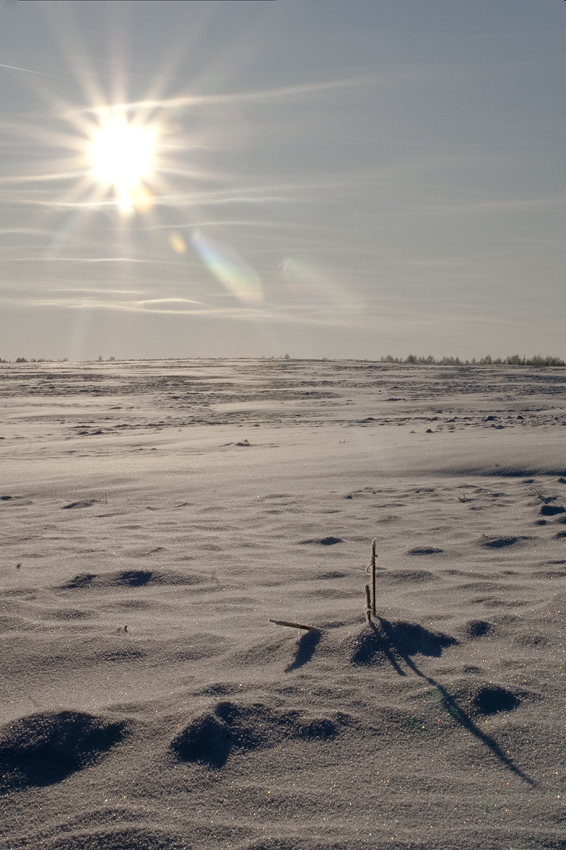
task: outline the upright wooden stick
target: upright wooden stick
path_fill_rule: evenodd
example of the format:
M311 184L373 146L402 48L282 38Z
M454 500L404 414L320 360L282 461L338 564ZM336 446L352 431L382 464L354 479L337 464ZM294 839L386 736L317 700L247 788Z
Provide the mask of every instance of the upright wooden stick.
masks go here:
M372 612L375 617L376 615L376 543L377 541L375 537L372 542L371 553L371 561L372 583Z
M367 622L370 623L371 621L371 614L370 591L370 587L366 583L365 587L366 605L366 614Z

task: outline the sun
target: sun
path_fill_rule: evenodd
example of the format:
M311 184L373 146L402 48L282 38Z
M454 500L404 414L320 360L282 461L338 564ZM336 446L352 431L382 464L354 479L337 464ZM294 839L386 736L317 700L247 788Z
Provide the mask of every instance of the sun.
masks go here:
M114 188L122 212L131 212L134 207L143 206L148 197L148 191L143 182L149 177L152 167L154 140L154 130L129 124L124 117L118 116L109 119L98 129L93 138L90 150L94 177L102 183Z

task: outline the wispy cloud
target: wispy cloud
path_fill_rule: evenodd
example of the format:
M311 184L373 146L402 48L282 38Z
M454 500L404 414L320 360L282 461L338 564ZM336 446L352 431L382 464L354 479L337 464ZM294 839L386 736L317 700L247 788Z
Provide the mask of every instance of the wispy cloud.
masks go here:
M178 305L192 304L202 306L206 306L203 302L191 299L183 298L167 297L169 298L160 298L146 299L135 302L136 306L140 307L153 306L157 307L157 305L164 304L180 304Z
M221 104L231 104L298 97L330 91L350 88L373 84L380 78L376 75L365 75L319 82L313 82L290 86L275 87L267 89L260 89L253 91L206 95L185 95L167 98L142 100L112 104L110 108L106 105L102 106L91 106L65 113L65 117L74 114L99 114L106 115L111 111L126 113L133 112L138 113L145 110L177 109L184 106L205 106Z
M68 287L51 287L50 292L57 294L64 293L67 298L75 293L79 293L82 298L86 295L93 296L100 296L101 292L101 286L94 287L80 286L74 287L70 286ZM124 298L128 296L138 296L144 293L139 289L128 289L122 288L118 289L110 288L105 288L102 293L107 296L115 294Z
M0 63L0 68L3 68L28 73L54 78L57 76L32 69Z
M5 227L0 229L0 236L7 235L5 236L24 235L39 235L43 236L52 234L50 230L36 227Z
M161 266L168 265L180 265L178 261L159 258L159 260L136 257L65 257L59 256L52 259L56 262L67 263L86 264L86 265L111 263L125 264ZM33 259L41 262L45 261L46 257L34 258ZM28 262L30 258L18 258L18 261Z
M337 310L318 311L307 311L296 308L284 308L277 306L263 306L257 309L237 306L209 306L204 303L190 299L176 298L125 300L109 300L101 297L67 297L52 299L38 297L29 299L28 305L32 307L49 308L61 310L156 314L163 315L190 316L237 322L246 321L263 326L267 324L303 327L356 328L364 327L371 328L373 323L369 320L353 320ZM14 300L4 299L4 303L19 303Z
M11 184L53 182L68 180L75 180L86 177L89 172L85 169L78 171L51 171L41 174L32 174L5 176L0 177L0 184L10 185Z
M272 229L280 231L286 229L296 229L296 222L277 219L248 219L244 218L238 219L231 219L195 218L195 221L187 221L175 224L174 229L178 231L197 228L249 228ZM154 224L142 225L133 229L137 232L170 231L173 225L168 224ZM320 223L309 223L301 224L301 229L307 229L313 231L320 231L323 227Z

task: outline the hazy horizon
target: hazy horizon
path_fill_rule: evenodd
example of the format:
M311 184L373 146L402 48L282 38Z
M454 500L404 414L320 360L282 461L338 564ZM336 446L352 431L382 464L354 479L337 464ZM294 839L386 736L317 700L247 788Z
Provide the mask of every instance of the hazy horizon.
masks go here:
M492 358L490 354L477 358L465 359L454 355L436 359L431 356L409 354L405 357L395 357L391 355L384 355L374 358L331 358L326 356L314 357L295 357L286 353L282 355L264 355L233 357L229 356L203 357L196 356L188 357L116 357L112 355L106 358L101 355L95 358L27 358L21 355L12 360L0 357L0 364L11 365L57 363L102 363L178 361L209 361L222 360L231 361L248 360L252 361L261 360L292 362L356 362L389 365L444 366L487 366L560 367L566 366L566 361L551 355L534 355L530 357L520 357L520 355L511 355L501 358Z
M536 4L526 0L453 4L450 0L314 0L155 2L0 1L1 60L0 175L0 357L72 360L290 356L294 359L379 359L387 355L449 357L566 356L563 211L566 194L564 183L566 5L562 1Z

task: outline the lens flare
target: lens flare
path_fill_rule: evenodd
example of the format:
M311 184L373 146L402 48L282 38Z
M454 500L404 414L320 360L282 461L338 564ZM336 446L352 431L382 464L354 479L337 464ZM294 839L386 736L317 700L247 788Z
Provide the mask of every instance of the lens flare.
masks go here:
M252 303L261 301L263 293L261 280L258 274L232 248L214 240L199 230L195 230L192 235L192 242L205 266L215 278L225 286L228 291L242 301Z
M176 231L172 231L169 235L168 239L170 246L174 252L180 255L184 255L187 249L185 241L181 235L181 234Z

